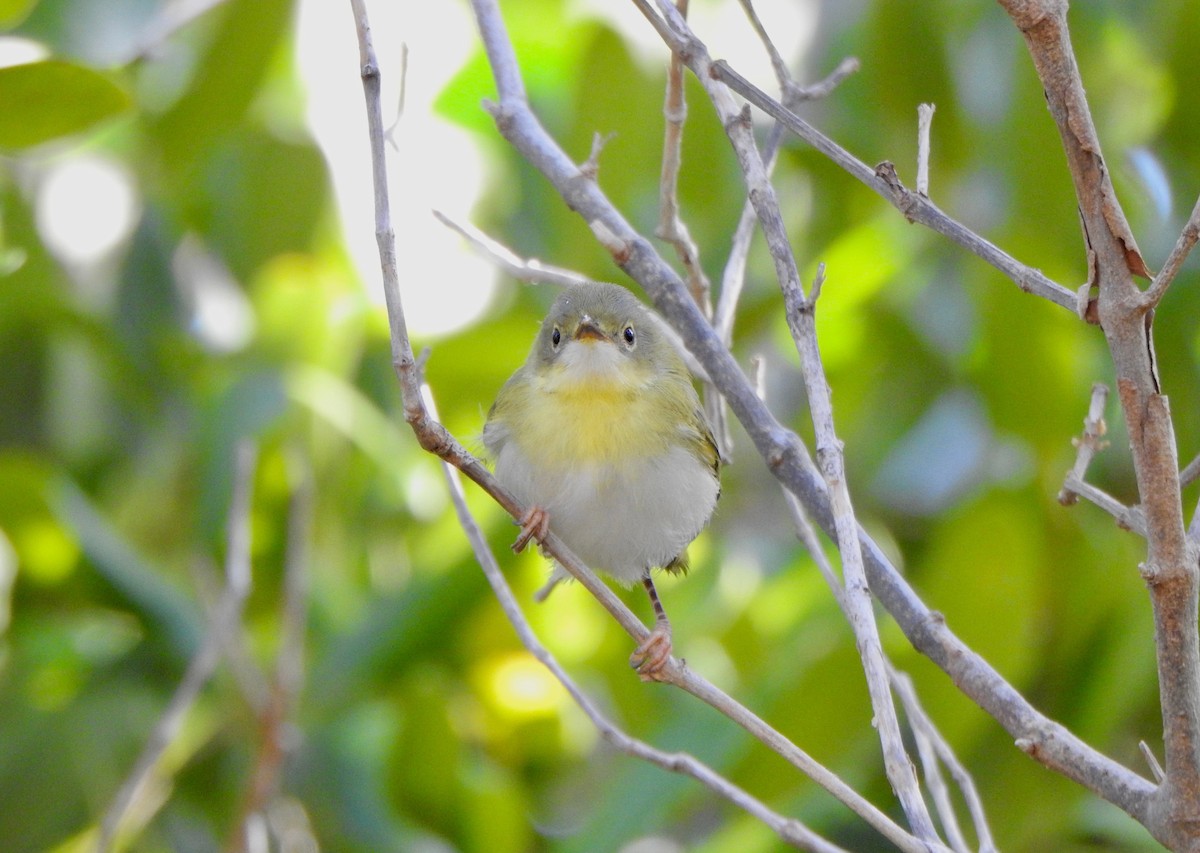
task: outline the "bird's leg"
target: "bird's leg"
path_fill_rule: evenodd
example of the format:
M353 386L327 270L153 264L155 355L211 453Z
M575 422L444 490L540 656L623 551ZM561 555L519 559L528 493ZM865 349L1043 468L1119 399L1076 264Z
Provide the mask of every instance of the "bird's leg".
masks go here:
M630 664L636 670L643 681L661 681L662 668L670 659L672 648L670 623L660 601L655 587L648 573L643 579L643 584L651 601L655 615L655 625L648 637L640 644L630 658Z
M532 539L540 545L548 533L549 515L545 509L535 505L530 507L520 521L521 531L511 547L515 553L521 553Z
M538 590L534 593L534 601L538 603L544 602L561 580L556 576L551 576L547 582Z

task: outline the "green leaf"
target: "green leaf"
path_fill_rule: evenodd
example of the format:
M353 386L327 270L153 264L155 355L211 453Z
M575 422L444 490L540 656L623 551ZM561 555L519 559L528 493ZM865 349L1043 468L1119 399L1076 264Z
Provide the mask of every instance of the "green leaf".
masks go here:
M129 95L104 75L84 67L58 60L47 60L0 69L0 148L14 149L25 148L85 130L127 109L130 105Z
M237 0L222 6L219 26L195 68L193 78L185 94L154 123L163 147L163 162L175 173L186 178L197 162L207 157L218 140L240 126L267 76L277 46L287 33L292 10L292 0Z

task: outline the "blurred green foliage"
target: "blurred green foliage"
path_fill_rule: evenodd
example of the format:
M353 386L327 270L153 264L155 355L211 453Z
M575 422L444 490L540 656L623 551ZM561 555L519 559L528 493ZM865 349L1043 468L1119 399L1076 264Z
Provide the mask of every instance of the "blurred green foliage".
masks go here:
M0 70L0 385L0 843L8 852L84 850L202 639L222 559L235 445L248 436L260 446L252 513L254 584L243 627L249 656L269 669L278 650L289 500L303 476L313 483L308 637L282 794L327 851L610 851L652 834L703 853L780 850L772 833L692 783L611 752L551 678L524 653L487 590L448 504L437 465L417 448L403 423L381 310L361 284L342 238L326 160L305 128L291 0L232 0L150 44L165 0L0 2L0 27L48 47L49 60ZM932 607L1044 711L1114 757L1145 772L1137 742L1160 743L1151 618L1137 570L1141 545L1092 508L1055 503L1093 383L1110 379L1101 332L1021 292L985 264L915 226L809 149L789 143L776 182L805 271L829 264L818 319L857 508ZM1020 37L992 2L802 3L816 27L800 75L813 80L853 53L863 70L803 113L868 163L890 158L912 183L917 103L936 102L931 194L944 209L1068 287L1084 280L1085 261L1066 167ZM879 803L890 804L852 638L789 528L775 485L740 434L716 521L693 549L694 572L661 588L683 656ZM1074 43L1114 178L1151 266L1167 255L1200 180L1200 118L1179 95L1197 75L1200 18L1189 3L1124 4L1108 0L1072 9ZM538 0L506 8L534 106L566 149L582 161L595 133L616 133L601 155L600 186L646 234L656 221L665 56L561 0ZM768 802L854 850L885 849L843 809L715 713L680 694L640 684L624 664L631 644L578 587L567 587L528 613L539 634L615 721L656 746L690 751ZM1002 850L1154 849L1146 834L1122 814L1034 764L885 621L886 644L977 781ZM133 851L220 849L237 825L263 733L237 679L225 665L186 718L121 844ZM602 278L620 278L583 223L498 138L479 102L495 93L478 47L437 99L438 114L474 134L491 172L476 222L519 252ZM502 297L476 325L430 343L429 377L446 422L470 443L499 384L520 361L551 294L504 282ZM104 255L74 261L47 235L45 189L54 168L83 152L119 166L132 194L132 232ZM710 276L718 279L743 196L733 156L692 80L680 200ZM804 398L767 258L757 245L735 338L737 358L764 357L768 398L782 420L808 435ZM1157 313L1158 358L1186 459L1200 443L1194 273L1190 264ZM524 602L546 574L540 557L507 555L511 524L477 493L469 497ZM1119 417L1110 411L1111 448L1095 462L1093 479L1128 503L1136 499ZM702 32L718 57L743 32Z

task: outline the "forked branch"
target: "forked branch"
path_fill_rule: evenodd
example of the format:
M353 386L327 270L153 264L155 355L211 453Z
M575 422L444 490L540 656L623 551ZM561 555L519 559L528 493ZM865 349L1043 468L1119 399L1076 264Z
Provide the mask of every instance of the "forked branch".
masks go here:
M421 446L475 481L514 518L521 518L527 510L440 424L428 406L422 393L419 365L412 350L401 301L386 176L379 71L364 0L351 0L360 49L360 69L367 112L375 195L376 233L391 334L393 361L400 385L406 419ZM756 715L674 657L664 666L661 681L676 685L715 708L826 789L903 852L922 853L946 848L917 840L849 786ZM634 639L641 643L650 631L551 531L542 543L543 549L584 586ZM506 52L507 60L496 75L507 100L493 109L502 123L506 104L514 100L528 111L524 91L499 13L494 3L477 0L475 9L489 54L494 48ZM620 252L621 238L602 221L589 220L601 243ZM595 187L595 180L558 150L556 156L569 165L569 179L582 187ZM697 306L676 276L683 302L699 316ZM687 773L697 768L673 767Z
M720 389L772 473L809 508L811 516L828 532L834 529L826 487L798 437L776 421L718 335L697 310L683 282L612 205L596 184L581 177L579 168L544 130L528 106L510 41L494 1L474 0L473 7L497 86L500 102L488 106L501 133L548 181L589 226L617 265L644 287L666 319L674 325ZM859 529L870 589L895 619L913 644L947 672L956 685L1002 724L1027 751L1045 765L1073 779L1142 820L1156 786L1087 745L1068 730L1039 713L985 661L951 632L942 617L926 608L874 541ZM1052 300L1074 311L1075 295L1035 274L1047 294L1062 292ZM688 49L703 47L681 37L667 36ZM694 73L696 53L683 53ZM790 123L790 110L777 116ZM704 74L712 72L711 62L703 67ZM966 242L986 242L973 235Z

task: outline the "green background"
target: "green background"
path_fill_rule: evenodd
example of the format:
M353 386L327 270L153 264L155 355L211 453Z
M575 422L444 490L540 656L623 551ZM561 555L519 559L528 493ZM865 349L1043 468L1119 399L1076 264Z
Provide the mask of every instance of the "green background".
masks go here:
M252 514L254 586L245 615L245 648L265 668L277 654L289 496L306 470L314 488L305 671L282 787L326 851L608 851L656 834L691 852L780 850L774 834L695 784L612 752L524 653L489 592L446 500L438 469L404 427L383 317L347 258L323 156L304 128L290 0L232 0L171 36L192 58L164 90L159 58L119 59L138 33L116 26L81 47L80 20L147 21L163 8L156 0L0 2L0 26L48 45L56 62L0 75L0 544L0 825L0 846L9 851L82 850L198 648L225 535L235 445L248 436L259 446ZM1142 544L1092 507L1056 503L1094 381L1111 380L1102 334L1062 309L1024 294L989 266L915 225L802 144L788 144L776 180L802 269L829 266L817 318L857 510L933 609L1041 709L1105 752L1148 775L1137 742L1161 751L1150 612L1137 569ZM914 182L916 104L936 102L931 194L942 208L1071 289L1086 278L1085 258L1067 168L1021 38L995 3L826 3L800 78L817 79L850 53L864 68L804 115L869 164L887 159ZM694 547L692 575L659 585L682 656L892 813L853 639L790 529L777 488L738 432L717 518ZM1114 180L1150 266L1160 266L1190 209L1200 177L1200 116L1184 93L1200 73L1200 16L1191 3L1087 2L1071 11L1074 44ZM777 809L857 851L887 848L838 804L716 713L667 687L641 685L625 665L631 642L576 585L532 605L547 569L537 554L509 555L513 525L475 489L469 496L538 633L615 722L659 747L692 752ZM594 132L615 133L601 159L600 186L643 234L655 225L665 57L638 53L605 23L547 0L506 5L534 107L569 153L584 160ZM976 780L1003 850L1155 849L1147 834L1123 814L1035 764L883 620L885 643ZM165 776L125 850L219 850L234 830L261 740L260 725L227 664L206 687L164 758ZM495 91L479 48L437 102L440 116L470 129L487 152L488 178L474 222L521 253L627 285L582 223L499 138L479 103ZM42 242L29 175L81 146L126 164L141 207L135 233L100 271L111 296L98 304ZM429 340L428 376L447 426L471 444L501 382L520 362L553 292L504 282L485 319L454 335ZM700 89L691 81L680 203L710 276L718 279L743 196L734 159ZM767 398L783 422L810 435L803 393L767 256L757 241L734 341L737 359L765 358ZM222 261L252 307L257 331L243 348L217 353L194 335L192 309L173 282L171 258L186 234ZM1157 357L1185 462L1200 444L1194 266L1187 265L1156 315ZM1110 448L1094 463L1091 478L1127 504L1137 501L1119 417L1109 408ZM649 611L637 590L622 594L641 615Z

